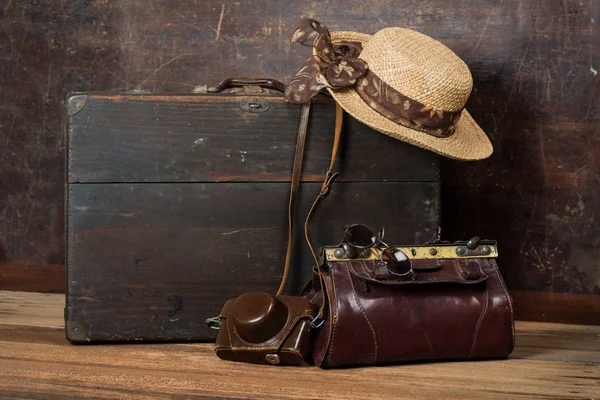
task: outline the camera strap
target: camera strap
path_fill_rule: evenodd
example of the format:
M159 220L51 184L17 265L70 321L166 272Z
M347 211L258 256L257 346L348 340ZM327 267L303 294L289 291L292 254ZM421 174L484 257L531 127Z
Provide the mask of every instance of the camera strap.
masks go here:
M311 322L312 328L317 328L321 326L323 322L323 318L326 305L325 284L321 268L317 254L312 244L310 233L310 221L321 201L328 196L331 190L331 186L339 174L333 171L340 141L343 122L343 108L336 102L336 113L335 134L329 168L326 173L325 178L322 184L321 191L314 201L305 220L304 231L306 240L314 259L320 282L323 299L317 315Z
M284 271L280 285L277 291L276 295L280 295L283 291L285 287L290 268L293 238L293 220L295 208L295 204L298 192L302 166L305 145L309 119L311 102L310 100L302 105L300 122L297 136L297 140L292 173L290 191L288 210L288 242L284 267Z
M301 114L301 118L299 127L293 168L288 211L288 242L283 276L278 290L276 294L279 295L283 292L288 277L291 260L291 256L293 233L293 217L300 178L302 162L307 131L310 108L310 101L303 104ZM306 217L304 228L305 237L317 267L320 268L317 255L312 244L310 236L310 221L319 204L330 193L331 185L339 174L333 171L339 147L341 135L343 119L343 110L336 102L336 117L334 134L334 138L329 166L327 170L319 193L317 197L314 201ZM320 309L318 317L323 315L324 307L324 303Z
M293 218L295 209L295 205L299 187L303 157L308 127L311 103L308 101L302 105L301 116L298 132L291 182L288 209L288 241L283 275L278 289L276 295L280 295L285 288L290 269L293 237ZM318 269L320 269L318 258L311 242L309 224L311 218L320 202L329 194L331 186L338 174L333 172L335 162L340 142L343 118L343 110L336 102L336 110L335 133L331 156L330 163L319 193L312 205L306 218L304 227L306 239ZM219 329L220 323L219 317L213 317L206 320L207 325L214 329ZM314 326L315 321L323 316L325 304L325 299L323 299L323 304L320 308L318 315L311 322Z

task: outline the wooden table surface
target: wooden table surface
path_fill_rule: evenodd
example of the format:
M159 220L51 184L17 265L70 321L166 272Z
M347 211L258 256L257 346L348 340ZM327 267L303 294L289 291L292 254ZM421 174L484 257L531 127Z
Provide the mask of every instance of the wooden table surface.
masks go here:
M421 364L333 370L322 370L316 367L271 367L221 361L213 353L211 344L156 344L72 345L65 338L63 327L63 313L64 299L63 295L0 291L0 399L68 399L91 398L97 399L194 398L248 398L423 399L427 398L444 399L509 399L517 398L540 399L600 399L600 327L517 321L517 348L509 360Z

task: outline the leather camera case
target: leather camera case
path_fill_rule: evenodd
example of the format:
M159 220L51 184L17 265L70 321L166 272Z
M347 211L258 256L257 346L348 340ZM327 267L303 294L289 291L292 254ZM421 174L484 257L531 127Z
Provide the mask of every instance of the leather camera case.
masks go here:
M238 297L227 301L219 316L220 326L215 349L217 356L224 360L245 362L257 364L286 365L299 365L303 363L310 345L310 323L315 314L315 306L305 298L289 296L273 296L267 293L246 293Z

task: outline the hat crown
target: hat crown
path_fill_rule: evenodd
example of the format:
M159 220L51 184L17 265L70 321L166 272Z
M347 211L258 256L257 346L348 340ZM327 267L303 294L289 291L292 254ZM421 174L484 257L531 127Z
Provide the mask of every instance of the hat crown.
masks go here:
M385 28L374 34L364 46L360 58L367 62L370 70L378 76L386 83L403 94L424 104L446 111L457 111L463 108L471 92L473 84L471 74L466 64L451 50L439 41L413 30L402 28Z

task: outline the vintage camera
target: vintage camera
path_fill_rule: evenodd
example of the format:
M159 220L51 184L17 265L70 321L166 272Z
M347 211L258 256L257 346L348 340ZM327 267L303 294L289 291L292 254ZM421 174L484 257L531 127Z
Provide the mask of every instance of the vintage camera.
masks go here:
M216 322L219 328L216 344L216 353L221 359L259 364L286 365L301 365L309 348L311 322L316 313L315 306L308 300L304 298L291 296L274 296L267 293L255 292L249 292L226 302Z

